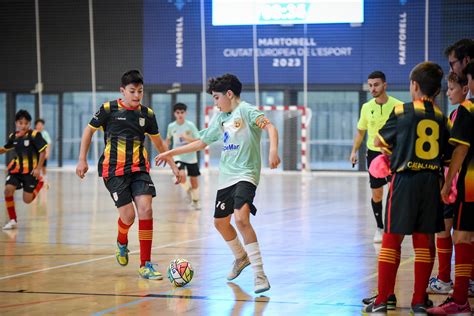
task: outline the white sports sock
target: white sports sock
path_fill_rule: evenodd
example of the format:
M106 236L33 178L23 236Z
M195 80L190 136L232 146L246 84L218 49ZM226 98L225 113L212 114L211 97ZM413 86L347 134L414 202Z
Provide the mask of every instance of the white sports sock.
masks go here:
M264 274L262 257L261 254L258 242L254 242L246 245L245 246L255 275Z
M199 196L200 196L199 192L199 188L194 188L196 189L191 189L191 195L192 201L199 201Z
M237 235L236 238L232 240L226 242L233 253L235 258L238 259L239 259L245 256L246 254L246 252L239 239Z
M185 191L187 192L191 189L191 185L190 185L189 181L186 180L184 183L180 183L180 184Z

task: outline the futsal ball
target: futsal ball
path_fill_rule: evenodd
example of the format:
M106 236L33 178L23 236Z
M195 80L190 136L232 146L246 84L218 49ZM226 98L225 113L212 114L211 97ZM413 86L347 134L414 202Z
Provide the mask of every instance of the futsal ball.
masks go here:
M170 262L167 272L167 276L169 280L174 286L178 287L182 287L189 283L192 279L194 272L192 267L190 263L185 259L175 259Z

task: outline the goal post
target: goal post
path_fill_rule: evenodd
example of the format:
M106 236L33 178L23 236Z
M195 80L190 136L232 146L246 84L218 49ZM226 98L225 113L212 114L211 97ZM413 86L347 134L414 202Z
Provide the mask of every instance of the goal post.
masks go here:
M257 108L262 111L279 130L280 145L284 143L285 137L291 137L290 142L294 142L299 147L297 155L297 169L304 171L310 170L309 157L309 142L311 114L311 109L304 106L299 106L295 105L289 106L273 106L258 106ZM217 152L219 147L213 145L207 146L204 151L204 167L207 168L214 164L214 159L212 159L212 152ZM205 106L204 128L208 128L210 122L213 116L219 112L216 106ZM289 127L284 123L288 118L296 118L295 129L290 132L284 130ZM266 165L264 158L269 153L262 149L262 165ZM282 154L281 147L279 154L282 161L290 158ZM262 139L263 147L266 147L267 138L266 140L262 134Z

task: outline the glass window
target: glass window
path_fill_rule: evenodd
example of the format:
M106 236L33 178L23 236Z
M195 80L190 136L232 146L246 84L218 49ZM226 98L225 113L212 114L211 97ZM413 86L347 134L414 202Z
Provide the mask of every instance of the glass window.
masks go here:
M45 121L44 130L47 131L51 139L49 159L48 160L48 166L53 165L57 165L58 149L57 142L59 129L58 128L58 102L59 98L58 95L43 95L42 100L42 117Z
M187 105L187 114L186 119L196 124L197 126L197 94L194 93L190 94L179 93L176 95L176 99L177 103L179 102L183 103ZM173 121L174 119L174 115L172 119Z
M409 91L408 90L406 91L387 91L387 95L391 96L405 103L406 102L411 102L412 99ZM373 98L370 92L367 92L367 100L369 100Z
M76 164L79 153L80 144L83 130L89 122L92 116L99 108L101 104L107 101L118 99L120 96L119 92L101 92L96 94L96 104L92 105L92 93L88 92L76 92L72 93L64 93L63 122L64 126L63 145L63 156L64 164ZM104 148L103 133L100 129L95 133L98 149L97 154L99 157ZM88 155L89 160L94 159L94 141L91 145Z
M7 139L7 134L6 125L7 127L6 120L6 94L4 93L0 93L0 146L2 146L6 143ZM5 163L5 155L0 155L0 163L3 164Z
M32 122L34 122L35 118L35 95L29 94L17 94L16 97L16 111L23 109L29 112L32 118Z
M172 94L157 93L152 95L152 107L155 114L157 120L160 133L163 139L166 139L167 135L166 136L167 128L168 124L172 121Z
M358 92L354 91L340 91L336 92L308 92L308 106L312 111L312 119L309 128L310 140L309 145L310 153L309 162L311 169L341 170L348 169L352 167L349 160L354 134L356 130L359 107ZM303 104L303 92L298 92L298 104ZM301 146L299 142L298 149Z

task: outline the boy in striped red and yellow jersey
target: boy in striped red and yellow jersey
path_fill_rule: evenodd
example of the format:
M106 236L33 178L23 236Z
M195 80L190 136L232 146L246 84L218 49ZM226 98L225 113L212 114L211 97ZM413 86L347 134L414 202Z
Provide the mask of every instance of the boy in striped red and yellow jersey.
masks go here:
M454 291L441 305L427 311L432 315L468 315L472 312L468 299L469 290L473 291L474 283L470 280L473 276L474 251L472 241L474 234L474 97L464 101L459 105L449 141L455 146L452 156L445 184L441 190L441 198L447 203L451 188L451 182L459 169L459 175L457 183L457 198L454 206L453 229L453 239L455 251L455 268ZM472 59L463 70L463 74L467 77L470 92L474 94L474 62Z
M19 110L16 114L15 118L16 132L10 135L6 144L0 148L0 155L15 148L16 156L8 165L8 173L5 186L5 201L10 221L2 228L5 230L14 229L17 225L17 218L14 201L14 191L23 187L23 201L28 204L33 201L43 186L43 182L40 173L45 157L45 151L47 144L40 133L30 129L31 119L31 115L25 110Z
M426 309L432 306L426 291L434 262L435 254L434 234L443 230L443 213L440 197L440 172L447 157L449 132L449 122L433 100L440 92L443 73L441 66L431 62L423 62L414 67L410 75L410 91L413 102L396 105L386 123L379 131L374 144L390 154L390 167L392 174L387 203L385 232L382 241L382 246L378 259L378 297L363 309L363 314L387 314L389 297L393 292L401 254L401 244L405 235L411 235L415 254L414 273L414 290L411 302L411 315L426 315Z
M150 167L146 150L144 146L145 135L148 135L154 145L159 152L164 152L167 148L160 136L154 112L149 108L140 104L143 94L143 78L138 70L130 70L122 75L120 90L124 98L104 103L93 117L84 131L81 143L79 159L76 169L76 173L80 178L84 177L88 169L87 156L93 134L99 128L104 130L105 148L98 165L99 176L103 177L104 182L119 212L116 258L120 266L126 266L128 262L128 232L135 219L134 203L137 209L139 221L140 263L139 275L146 279L162 279L161 273L156 270L156 265L151 263L151 251L153 232L152 198L157 195L149 173ZM169 159L169 163L179 183L179 171L173 160Z

